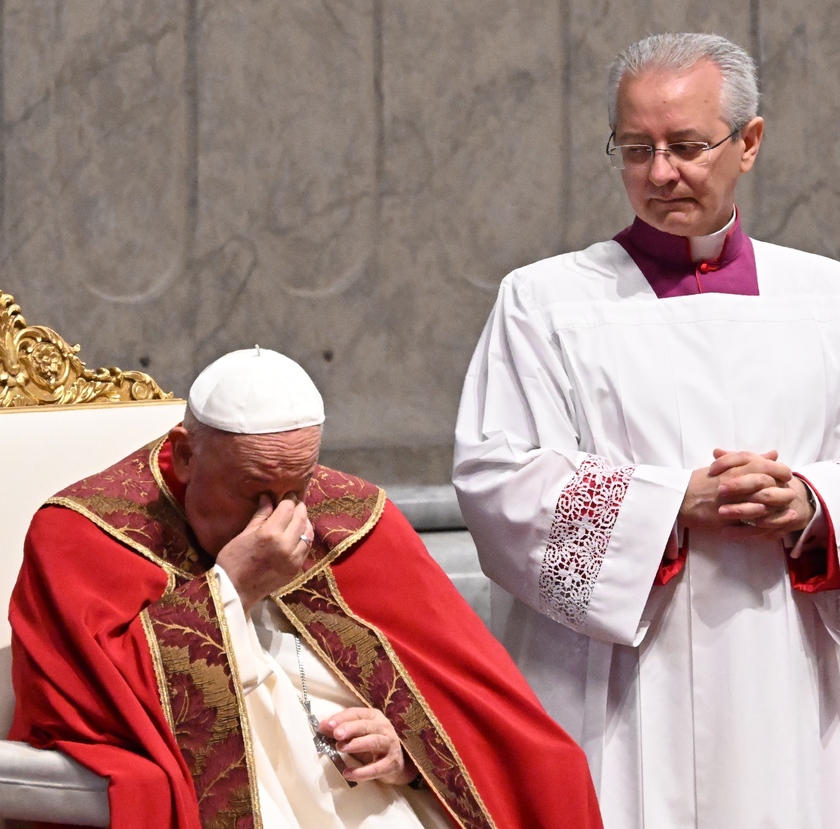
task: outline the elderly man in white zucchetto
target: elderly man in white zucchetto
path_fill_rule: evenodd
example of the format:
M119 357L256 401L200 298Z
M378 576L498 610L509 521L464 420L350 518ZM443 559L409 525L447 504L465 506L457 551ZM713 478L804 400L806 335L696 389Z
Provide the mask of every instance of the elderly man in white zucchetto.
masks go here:
M12 738L59 749L108 779L112 826L122 829L193 829L222 827L280 829L416 829L422 827L597 829L601 823L584 754L542 709L513 664L428 554L409 524L377 486L317 464L324 412L321 396L302 368L278 353L258 348L228 354L204 369L191 388L184 423L114 466L57 494L34 516L11 608L16 709Z

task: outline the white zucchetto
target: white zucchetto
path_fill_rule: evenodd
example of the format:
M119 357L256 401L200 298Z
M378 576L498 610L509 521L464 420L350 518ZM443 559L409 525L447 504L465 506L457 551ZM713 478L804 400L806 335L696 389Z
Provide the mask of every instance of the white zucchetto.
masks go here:
M258 347L228 353L206 367L195 380L189 392L188 406L199 422L222 431L240 434L263 434L288 431L323 424L325 417L322 397L304 369L292 360L274 351Z

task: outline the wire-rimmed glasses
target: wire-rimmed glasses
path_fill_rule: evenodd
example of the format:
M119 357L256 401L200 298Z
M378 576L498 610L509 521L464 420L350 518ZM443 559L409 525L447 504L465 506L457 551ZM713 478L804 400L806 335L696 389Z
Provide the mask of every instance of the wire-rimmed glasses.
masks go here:
M672 165L687 165L698 166L707 165L710 151L720 146L740 132L741 127L737 127L728 135L714 144L700 141L681 141L669 143L664 147L657 147L647 144L637 144L611 145L615 137L615 130L610 135L605 148L613 169L640 168L650 164L656 153L663 153Z

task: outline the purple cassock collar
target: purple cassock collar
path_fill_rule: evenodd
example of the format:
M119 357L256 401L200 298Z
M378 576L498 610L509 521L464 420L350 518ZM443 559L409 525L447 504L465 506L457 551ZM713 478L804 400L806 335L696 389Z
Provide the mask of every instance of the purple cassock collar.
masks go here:
M702 293L724 293L757 296L759 292L754 251L751 241L742 230L738 214L734 224L727 235L719 258L692 262L689 238L669 234L654 228L637 217L631 226L623 230L614 237L638 266L659 298L667 298Z

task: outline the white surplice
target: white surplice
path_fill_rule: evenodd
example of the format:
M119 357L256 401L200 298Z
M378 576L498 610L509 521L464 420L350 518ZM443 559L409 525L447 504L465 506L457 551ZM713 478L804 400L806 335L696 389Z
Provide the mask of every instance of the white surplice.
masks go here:
M840 696L838 590L807 595L791 588L782 544L763 540L744 544L692 531L685 570L665 587L652 587L692 470L711 464L713 449L778 451L781 460L814 484L837 528L840 509L840 362L840 263L754 241L760 296L709 294L659 299L620 244L607 242L523 268L506 277L468 372L458 420L454 477L464 515L477 544L483 567L494 583L492 625L552 715L582 744L590 761L608 829L833 829L840 826Z
M318 755L303 704L300 668L293 634L282 629L284 623L279 609L268 600L257 603L246 617L236 590L222 568L217 565L214 570L220 589L236 670L244 695L252 743L263 829L447 829L451 826L432 793L367 780L350 789L330 759ZM318 722L345 708L364 706L303 640L300 653L311 708Z

